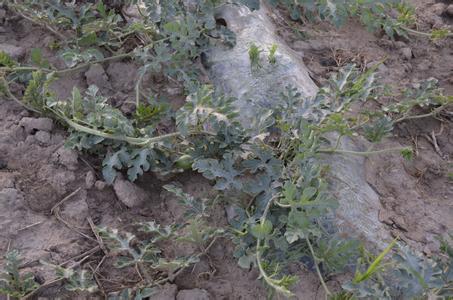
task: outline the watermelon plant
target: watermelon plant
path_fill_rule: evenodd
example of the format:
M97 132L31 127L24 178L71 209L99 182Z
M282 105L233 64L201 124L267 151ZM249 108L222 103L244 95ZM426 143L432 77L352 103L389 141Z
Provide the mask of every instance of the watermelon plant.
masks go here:
M102 173L106 182L113 183L120 172L125 172L131 182L147 171L166 175L192 169L213 182L213 187L235 211L228 228L212 228L206 221L212 201L197 199L171 184L163 188L177 195L186 210L185 221L182 225L134 224L145 237L111 228L99 228L97 233L115 258L117 268L134 268L141 279L136 285L112 294L113 299L144 298L152 294L156 286L172 280L206 254L219 237L229 237L235 245L234 255L242 268L256 267L270 292L292 297L291 286L298 280L286 267L292 263L302 261L315 271L326 294L334 299L411 297L415 295L451 295L451 249L444 245L450 260L426 261L395 242L377 257L361 248L357 241L344 239L334 230L328 230L330 217L339 205L327 190L326 169L319 160L321 153L340 153L346 155L368 155L396 151L408 159L413 155L410 147L359 152L338 148L344 136L362 135L375 145L392 133L395 124L413 119L439 115L453 102L453 97L444 95L434 79L422 82L417 89L408 88L402 92L403 101L372 111L359 112L360 118L350 119L347 114L354 103L370 101L385 93L378 80L377 65L361 73L353 64L332 75L313 98L307 99L294 87L288 86L281 90L279 105L271 108L256 105L257 115L250 122L258 126L252 132L241 124L234 100L203 80L203 71L198 62L213 43L222 43L226 48L235 46L235 34L215 19L216 9L226 4L244 4L252 10L260 9L260 0L223 1L219 0L179 1L135 0L125 1L120 5L135 5L142 17L130 23L125 23L120 14L100 1L74 7L63 1L43 1L25 0L6 3L11 10L47 29L60 39L57 48L66 68L59 69L48 63L39 50L34 51L29 64L22 64L0 52L1 92L31 111L57 119L68 131L67 146L98 156L102 162ZM391 36L420 33L409 28L414 20L413 11L398 1L302 1L268 0L271 5L287 8L293 19L320 17L341 26L350 18L359 18L370 29L383 30ZM93 84L83 91L74 87L69 99L60 99L50 86L56 79L99 63L107 63L115 60L132 60L140 66L135 91L135 110L131 116L112 106ZM159 74L182 89L186 97L184 105L174 112L161 101L150 101L141 85L146 74ZM66 281L68 290L93 292L95 288L91 271L56 268L57 277ZM22 296L37 288L27 276L21 278L15 270L4 291L13 297ZM327 286L325 278L353 267L357 269L354 279L336 296ZM163 241L196 244L196 252L180 257L168 257L161 245ZM251 67L259 67L261 50L254 44L248 50ZM26 86L23 96L17 96L10 90L11 82L23 82ZM267 59L269 64L278 64L277 45L271 45ZM173 132L160 132L159 123L173 121ZM338 140L331 145L324 137L330 132L338 133ZM449 32L426 34L437 38L451 36ZM383 260L392 248L396 249L393 259ZM429 110L424 114L415 113L418 108ZM392 276L398 276L397 284L392 286ZM398 17L389 13L396 9Z
M20 298L26 295L36 289L39 285L35 280L34 275L29 272L21 272L19 268L22 262L18 251L14 250L9 252L4 256L5 261L5 265L4 269L0 273L0 293L6 295L16 298Z
M286 9L293 20L302 20L306 19L311 20L317 19L326 20L338 27L343 25L352 18L359 19L366 28L372 31L382 31L392 38L399 36L409 37L409 35L416 35L430 38L434 40L452 37L453 33L449 30L445 28L439 29L434 29L430 32L422 32L413 28L416 21L415 10L405 2L400 0L381 0L377 1L369 0L360 1L356 0L348 0L334 1L330 0L312 1L272 0L268 0L270 5L282 7Z

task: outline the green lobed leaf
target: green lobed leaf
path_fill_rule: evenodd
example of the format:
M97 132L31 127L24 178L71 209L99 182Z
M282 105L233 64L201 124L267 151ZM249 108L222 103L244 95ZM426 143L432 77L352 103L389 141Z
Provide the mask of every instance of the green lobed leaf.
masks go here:
M221 160L211 159L202 159L196 160L193 165L193 169L203 174L204 177L211 180L216 180L215 189L220 190L232 189L241 190L242 184L238 177L241 175L241 171L236 170L234 166L235 162L235 155L231 152L226 152Z
M271 221L267 220L263 221L265 222L260 222L257 224L253 225L250 229L251 233L255 238L259 239L263 239L270 235L271 231L272 233L273 226Z
M108 155L105 157L102 163L103 167L102 172L103 176L107 183L112 184L117 176L117 170L120 170L123 166L127 164L130 159L130 155L125 148L118 151Z
M150 163L149 161L151 153L150 149L144 148L146 149L138 149L133 151L128 158L128 164L127 162L128 172L127 170L128 179L133 182L141 175L146 172L150 169ZM117 167L114 164L113 167ZM111 176L113 175L108 175Z

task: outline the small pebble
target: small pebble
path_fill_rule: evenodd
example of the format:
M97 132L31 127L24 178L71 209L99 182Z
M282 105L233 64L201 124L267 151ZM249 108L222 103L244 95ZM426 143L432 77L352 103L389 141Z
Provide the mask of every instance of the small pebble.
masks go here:
M427 245L425 245L424 249L423 247L423 252L426 256L431 257L432 253L432 252L429 246Z
M30 135L26 137L25 142L26 145L30 145L35 144L36 140L34 135Z
M75 151L64 146L62 146L52 155L53 161L64 166L69 170L76 170L78 167L78 153Z
M85 178L85 185L86 189L90 189L95 185L96 179L94 174L92 171L88 171Z
M208 300L211 298L206 290L195 288L196 289L186 290L180 290L176 296L176 300Z
M20 59L21 58L25 55L26 51L25 48L21 47L19 47L9 44L3 43L1 44L0 45L0 51L2 51L6 53L12 58L16 60Z
M453 4L451 4L447 7L446 12L449 16L453 16Z
M434 4L432 8L434 13L435 14L439 16L443 14L446 11L447 5L443 3L438 3Z
M96 189L100 191L104 190L107 186L107 183L103 181L97 180L99 181L96 181L94 185Z
M108 88L106 89L111 89L111 84L110 86L109 78L105 72L104 68L99 64L92 64L88 70L85 74L86 80L88 85L94 85L101 89Z
M141 206L148 198L146 192L139 187L133 183L127 180L123 179L118 176L113 184L113 188L118 199L120 201L124 204L129 208Z
M402 48L400 49L402 56L403 54L404 59L408 60L412 59L413 55L412 50L408 47L404 47L406 48Z
M6 17L6 11L4 9L0 9L0 22L1 22L3 23Z
M35 118L25 117L21 119L20 124L24 128L26 133L31 133L35 130L51 132L53 128L54 127L53 122L51 119L47 118Z
M407 44L402 41L397 41L394 43L396 48L398 49L407 48Z
M39 142L46 145L49 144L50 140L51 140L51 136L48 132L44 131L37 131L35 135L35 139Z

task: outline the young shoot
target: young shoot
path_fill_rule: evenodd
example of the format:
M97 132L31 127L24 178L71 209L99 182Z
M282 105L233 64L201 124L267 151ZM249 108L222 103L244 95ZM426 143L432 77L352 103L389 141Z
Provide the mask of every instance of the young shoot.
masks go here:
M253 69L259 68L261 67L260 60L260 56L262 51L263 53L263 50L253 43L252 43L249 48L249 51L248 51L251 67Z
M278 48L279 47L275 44L273 44L270 48L269 50L268 61L271 64L276 64L276 52Z

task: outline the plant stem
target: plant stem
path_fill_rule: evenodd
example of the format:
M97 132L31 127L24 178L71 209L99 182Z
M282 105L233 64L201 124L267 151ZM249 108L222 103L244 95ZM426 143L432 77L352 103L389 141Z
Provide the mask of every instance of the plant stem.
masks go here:
M339 135L337 139L335 144L334 149L337 150L340 145L341 140L342 136L343 135Z
M71 127L78 131L105 138L115 140L123 141L136 146L147 146L168 139L182 136L182 134L178 132L171 133L150 138L139 138L124 136L120 136L108 133L92 128L82 125L70 119L63 114L56 111L49 107L45 107L50 111L58 118L62 120ZM36 113L43 113L31 107L30 107L21 101L11 93L8 83L4 77L0 77L0 86L4 86L4 91L7 97L11 98L14 101L28 110L32 111ZM216 136L216 134L211 132L205 131L193 131L188 134L195 135L207 135Z
M266 273L262 265L261 260L261 253L259 248L261 247L261 240L259 239L257 240L256 251L256 258L258 267L261 274L261 275L266 282L268 284L278 292L279 292L289 297L293 296L293 294L288 290L287 289L275 284L273 280Z
M273 279L268 276L262 265L261 258L261 239L257 237L256 248L256 259L259 270L261 275L266 282L268 284L278 292L279 292L289 297L293 296L293 294L288 290L286 288L276 284ZM262 216L260 219L260 224L263 225L266 220L268 212L269 212L271 206L274 201L278 196L279 195L274 195L268 202L266 206Z
M411 29L407 27L403 26L401 26L401 28L409 33L416 35L427 37L432 37L432 33L428 33L419 31L417 30ZM453 33L449 32L451 33L446 34L445 37L452 37L453 35Z
M39 26L43 27L48 30L56 36L61 40L65 42L67 41L67 37L54 28L48 24L46 23L42 23L28 16L24 13L21 10L21 6L14 1L14 3L6 4L19 15L23 18Z
M391 152L398 152L407 149L407 147L399 147L397 148L391 148L379 150L369 151L363 151L365 152L346 150L336 149L330 148L332 149L321 149L317 150L317 152L322 153L331 153L336 154L334 153L343 154L349 154L353 155L366 156Z
M332 295L327 286L324 280L318 265L319 261L319 260L316 256L312 245L307 235L305 238L310 250L310 252L313 258L315 265L316 270L319 278L324 289L326 294L326 297Z
M409 33L416 35L428 37L431 37L431 34L429 33L423 32L408 28L409 27L401 26L401 30L402 29L408 32Z
M136 6L137 10L140 15L145 21L147 20L147 16L144 15L139 4L138 3L134 6Z
M217 237L214 237L212 241L210 243L205 249L204 251L197 254L196 257L200 257L206 254L212 246L213 246L217 239ZM167 277L157 281L152 282L152 286L155 286L163 284L171 280L170 276ZM172 279L173 278L177 277L180 273L186 269L186 267L181 267L181 268L172 274L171 275Z
M145 74L145 72L143 72L139 77L136 84L135 88L136 104L136 111L138 110L140 103L140 94L141 96L140 89L141 81L142 81Z
M56 113L57 116L59 117L71 127L78 131L86 133L97 136L103 137L109 139L123 141L128 143L132 145L144 147L152 144L157 143L170 138L174 138L183 136L181 133L177 132L161 135L156 137L148 138L139 138L124 136L120 136L108 133L95 129L85 126L79 124L60 114ZM188 133L191 135L205 135L216 136L216 134L211 132L205 131L193 131Z
M449 104L445 104L440 106L429 113L424 114L420 115L406 116L404 116L398 119L393 122L394 124L402 122L407 120L411 120L425 118L433 116L437 114L443 110L446 106L450 104L449 102Z
M274 202L280 207L283 208L291 208L291 205L289 204L283 204L277 201Z
M24 71L36 71L40 70L48 72L52 72L52 70L50 69L45 69L37 67L2 67L1 66L0 71L7 72Z
M143 274L145 281L147 285L151 284L153 282L152 275L151 277L148 271L147 271L145 267L141 262L138 262L136 263L137 271L140 277L142 277L142 273Z
M4 91L7 97L11 98L14 101L28 110L32 111L36 113L40 113L41 112L37 110L31 107L30 107L21 101L16 97L13 95L9 88L9 84L8 83L4 77L2 77L0 78L1 84L4 88Z
M175 132L177 133L173 133L167 134L152 138L137 138L125 136L119 136L111 134L95 129L85 126L79 124L63 116L61 116L66 123L71 127L78 131L114 140L124 141L132 145L140 146L144 146L159 142L166 139L176 137L178 137L182 134Z
M102 63L114 60L130 57L132 56L132 53L122 53L124 54L120 54L105 58L93 61L88 62L77 66L75 67L61 70L55 71L55 74L61 75L64 74L80 70L90 66L90 65L95 64Z
M132 56L132 53L122 53L124 54L120 54L105 58L97 60L84 63L74 67L65 69L57 70L35 67L4 67L0 68L0 71L10 72L21 71L42 71L48 73L54 72L58 75L62 75L80 70L90 66L90 65L95 64L102 63L114 60L130 57Z
M56 283L63 281L66 278L60 277L48 282L46 282L34 290L27 294L22 297L21 300L25 300L28 299L40 291L41 291L45 288L50 286Z

